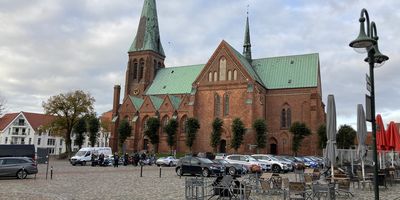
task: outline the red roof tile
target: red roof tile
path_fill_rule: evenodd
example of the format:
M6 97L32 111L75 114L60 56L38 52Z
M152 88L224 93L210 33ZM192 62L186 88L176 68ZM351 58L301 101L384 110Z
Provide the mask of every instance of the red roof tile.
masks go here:
M57 118L55 116L43 114L26 112L22 112L28 122L34 130L37 130L40 126L45 125L47 125ZM14 120L20 113L10 113L6 114L1 118L0 119L0 130L2 130Z
M9 124L16 118L19 113L10 113L6 114L2 117L0 119L0 131L3 131L6 127Z

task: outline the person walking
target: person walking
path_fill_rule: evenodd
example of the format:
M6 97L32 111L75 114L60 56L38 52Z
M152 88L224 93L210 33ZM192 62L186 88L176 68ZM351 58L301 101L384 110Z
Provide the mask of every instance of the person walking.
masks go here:
M119 157L117 152L115 152L114 155L114 167L117 167L118 168L119 161Z
M124 158L124 166L127 166L128 165L129 157L128 153L125 153Z

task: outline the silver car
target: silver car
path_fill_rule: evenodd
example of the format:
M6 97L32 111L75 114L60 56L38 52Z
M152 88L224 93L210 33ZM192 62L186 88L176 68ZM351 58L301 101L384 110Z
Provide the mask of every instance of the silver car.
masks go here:
M162 165L169 166L176 166L178 162L178 159L176 159L172 156L167 156L169 157L162 157L158 159L157 158L156 165L158 166Z
M26 175L34 174L38 173L38 169L36 164L31 158L23 157L2 157L4 158L0 158L0 176L11 177L15 176L16 177L20 179L24 179L28 176Z

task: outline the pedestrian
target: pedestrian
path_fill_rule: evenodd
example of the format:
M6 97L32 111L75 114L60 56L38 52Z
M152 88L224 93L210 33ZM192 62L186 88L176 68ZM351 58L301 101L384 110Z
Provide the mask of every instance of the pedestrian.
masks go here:
M99 164L100 166L104 166L104 155L102 152L99 157Z
M127 166L128 164L129 157L128 153L125 153L124 158L124 166Z
M119 161L119 157L117 152L115 152L114 155L114 167L117 167L118 168Z

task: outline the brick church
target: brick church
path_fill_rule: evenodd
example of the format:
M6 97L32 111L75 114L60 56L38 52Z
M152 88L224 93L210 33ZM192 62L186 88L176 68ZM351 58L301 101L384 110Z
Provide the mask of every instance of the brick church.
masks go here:
M193 148L193 152L213 152L210 143L210 135L212 131L212 122L217 117L223 120L223 130L218 151L232 153L230 146L232 136L231 123L236 118L240 118L245 125L247 130L244 137L244 141L239 149L239 153L252 153L256 151L253 147L255 143L255 133L251 126L255 120L261 118L266 120L268 131L266 148L261 150L262 153L281 154L292 154L291 147L292 138L289 128L292 122L298 121L306 123L313 133L304 139L299 154L319 154L317 128L326 121L321 86L319 55L316 53L275 57L257 58L252 57L249 22L248 17L245 26L243 53L239 52L226 41L221 41L209 60L205 60L205 64L174 67L165 67L164 62L166 56L163 50L158 23L156 5L155 0L144 0L144 3L136 35L128 53L128 60L122 102L120 102L121 86L114 86L112 117L112 131L110 143L114 151L118 149L118 126L123 119L127 119L132 127L132 135L125 141L125 147L128 152L146 149L152 150L149 139L144 134L147 120L151 117L157 117L160 121L158 152L170 152L167 143L167 134L163 131L163 127L171 119L177 119L179 126L176 136L176 144L174 148L179 152L189 152L189 148L185 145L186 119L193 117L199 119L200 127Z

